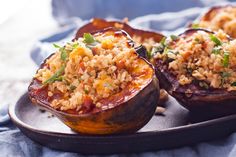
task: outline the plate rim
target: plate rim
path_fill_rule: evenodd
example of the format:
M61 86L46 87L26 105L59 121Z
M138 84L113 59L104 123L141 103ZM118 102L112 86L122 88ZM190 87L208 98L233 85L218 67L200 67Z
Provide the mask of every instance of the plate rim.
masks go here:
M96 135L76 134L78 133L72 134L60 132L47 131L38 129L30 125L25 123L18 117L17 116L15 110L17 105L21 103L28 94L28 92L26 92L21 96L19 97L18 101L14 104L10 104L9 107L8 112L10 119L16 124L14 125L20 126L28 130L30 130L37 133L54 136L67 137L76 138L74 137L80 138L84 138L88 139L89 138L96 139L113 138L111 139L118 138L126 138L124 139L131 138L129 139L136 138L143 138L147 136L152 136L169 133L172 133L180 131L184 131L190 129L212 125L235 119L236 119L236 114L225 116L218 118L213 119L200 122L196 122L196 123L179 126L165 129L157 130L142 132L138 132L130 134L107 135Z

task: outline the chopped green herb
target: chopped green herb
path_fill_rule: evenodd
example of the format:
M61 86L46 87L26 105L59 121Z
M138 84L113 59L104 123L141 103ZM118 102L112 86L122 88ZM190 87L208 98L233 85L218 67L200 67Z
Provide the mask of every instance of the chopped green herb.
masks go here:
M147 51L147 58L150 59L157 53L160 52L158 53L162 53L164 49L164 46L161 44L157 45L159 46L153 46L151 50L149 51Z
M83 38L84 38L84 42L88 44L91 44L95 42L95 40L93 36L89 33L84 33Z
M164 48L164 46L162 45L155 47L154 48L152 51L157 52L163 52Z
M62 48L59 49L59 50L61 53L61 60L64 61L65 61L68 56L66 51L64 47Z
M236 82L234 82L230 85L232 86L236 86Z
M60 48L62 47L56 44L54 42L53 45L55 48Z
M166 54L167 54L167 53L170 49L166 47L165 46L163 53Z
M152 51L147 51L147 58L150 59L152 58Z
M229 63L229 53L228 52L224 52L223 61L223 65L224 67L228 67Z
M227 72L221 72L220 74L222 78L221 79L221 86L223 86L227 78L231 76L231 74Z
M93 36L89 33L84 33L83 37L84 39L85 44L86 42L86 47L90 49L91 49L99 43L99 41L95 40Z
M60 76L59 77L54 79L54 81L62 81L64 77Z
M213 54L220 54L221 48L222 47L214 47L212 51Z
M216 46L220 46L222 44L220 40L215 36L212 34L210 34L210 39L214 42Z
M206 89L209 89L209 85L205 82L201 81L203 82L199 82L199 86Z
M164 47L161 43L160 45L152 47L150 54L151 52L151 57L155 55L157 52L162 53L164 49Z
M194 41L198 43L200 42L199 38L195 38Z
M74 43L72 46L74 50L76 48L80 45L78 43Z
M90 92L86 89L84 89L85 94L88 94Z
M179 37L175 35L170 35L170 38L174 41L178 39Z
M62 47L54 43L53 45L56 49L57 47L61 53L61 60L64 61L65 61L67 57L67 53L65 49L65 47Z
M160 42L161 45L164 46L165 46L166 37L163 37Z
M221 76L224 78L232 76L231 75L231 74L227 72L221 72Z
M63 77L61 76L64 71L65 67L65 65L63 65L56 73L43 83L44 85L55 82L56 81L62 81Z
M193 23L191 26L191 28L195 29L199 28L199 24L197 23Z
M76 89L76 86L72 85L71 84L70 89L72 91Z

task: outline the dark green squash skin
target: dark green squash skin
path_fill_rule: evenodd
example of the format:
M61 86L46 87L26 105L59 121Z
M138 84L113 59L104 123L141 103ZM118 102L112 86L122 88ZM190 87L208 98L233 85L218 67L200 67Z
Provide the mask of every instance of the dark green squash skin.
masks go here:
M97 135L102 135L132 133L138 130L144 126L152 117L154 113L158 103L159 97L159 84L158 80L155 75L155 71L153 66L148 61L137 54L139 58L145 61L145 64L148 64L153 71L153 75L148 78L149 80L145 86L140 89L135 95L127 95L125 100L118 105L112 108L93 113L81 114L72 114L65 112L57 110L51 107L44 90L38 90L42 84L34 78L29 86L28 90L29 96L32 102L42 108L47 110L59 118L62 122L68 126L73 130L82 134ZM102 33L108 31L119 31L121 34L126 36L132 45L132 41L129 36L125 31L112 28L107 28L93 33ZM45 62L39 67L41 68L45 66ZM52 55L48 56L51 57Z
M182 105L190 111L194 119L201 120L205 120L228 115L236 113L236 91L229 92L225 89L203 89L197 84L192 83L184 86L179 84L177 78L170 72L166 63L159 59L155 59L156 76L159 78L161 88L163 88L172 96ZM180 39L190 35L195 32L199 30L204 31L208 33L214 33L207 30L201 29L190 29L179 35Z

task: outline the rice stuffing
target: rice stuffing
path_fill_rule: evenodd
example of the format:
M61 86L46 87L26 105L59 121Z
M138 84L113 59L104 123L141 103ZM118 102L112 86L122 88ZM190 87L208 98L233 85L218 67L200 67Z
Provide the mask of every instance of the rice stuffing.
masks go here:
M43 68L37 71L35 78L48 88L48 96L53 98L50 104L53 108L58 109L63 111L68 110L75 110L81 113L85 112L81 108L91 106L98 108L105 109L114 107L114 104L111 103L106 106L101 105L101 100L108 98L120 92L132 83L132 86L137 86L141 83L139 78L144 75L150 68L148 64L139 64L140 60L133 47L129 43L126 36L118 35L108 31L108 32L102 34L98 33L94 35L88 33L84 33L84 37L69 43L62 47L57 45L53 45L59 50L57 52L47 59Z
M214 34L209 33L204 31L199 30L190 35L177 37L177 36L169 38L165 41L165 47L164 51L156 52L154 58L163 60L168 66L168 70L177 77L178 81L180 85L187 85L193 83L197 83L201 88L208 89L212 88L219 89L226 89L230 91L236 90L236 71L235 73L236 65L236 40L229 41L226 34L222 31L219 31Z

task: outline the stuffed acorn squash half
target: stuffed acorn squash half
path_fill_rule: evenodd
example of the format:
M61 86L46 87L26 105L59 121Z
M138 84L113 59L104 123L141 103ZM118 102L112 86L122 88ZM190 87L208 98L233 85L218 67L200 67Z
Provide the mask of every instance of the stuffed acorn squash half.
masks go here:
M158 81L155 75L155 71L152 65L139 55L134 47L134 43L126 32L113 28L108 28L92 33L84 33L83 37L79 37L68 43L64 46L55 45L59 50L47 58L36 73L28 89L29 95L33 103L50 111L74 131L85 134L108 134L129 133L137 131L142 127L150 120L154 113L156 108L159 96L159 88Z
M154 58L156 69L156 73L162 87L167 90L169 94L175 98L184 106L199 117L206 117L211 118L236 113L236 103L235 105L236 97L236 40L231 40L222 30L215 33L202 29L190 29L177 36L172 35L164 42L156 52Z
M223 6L216 6L211 8L204 14L200 17L194 22L190 25L193 28L202 28L214 31L217 31L222 30L231 37L234 38L236 38L236 30L235 32L236 26L236 6L230 5L227 5Z

